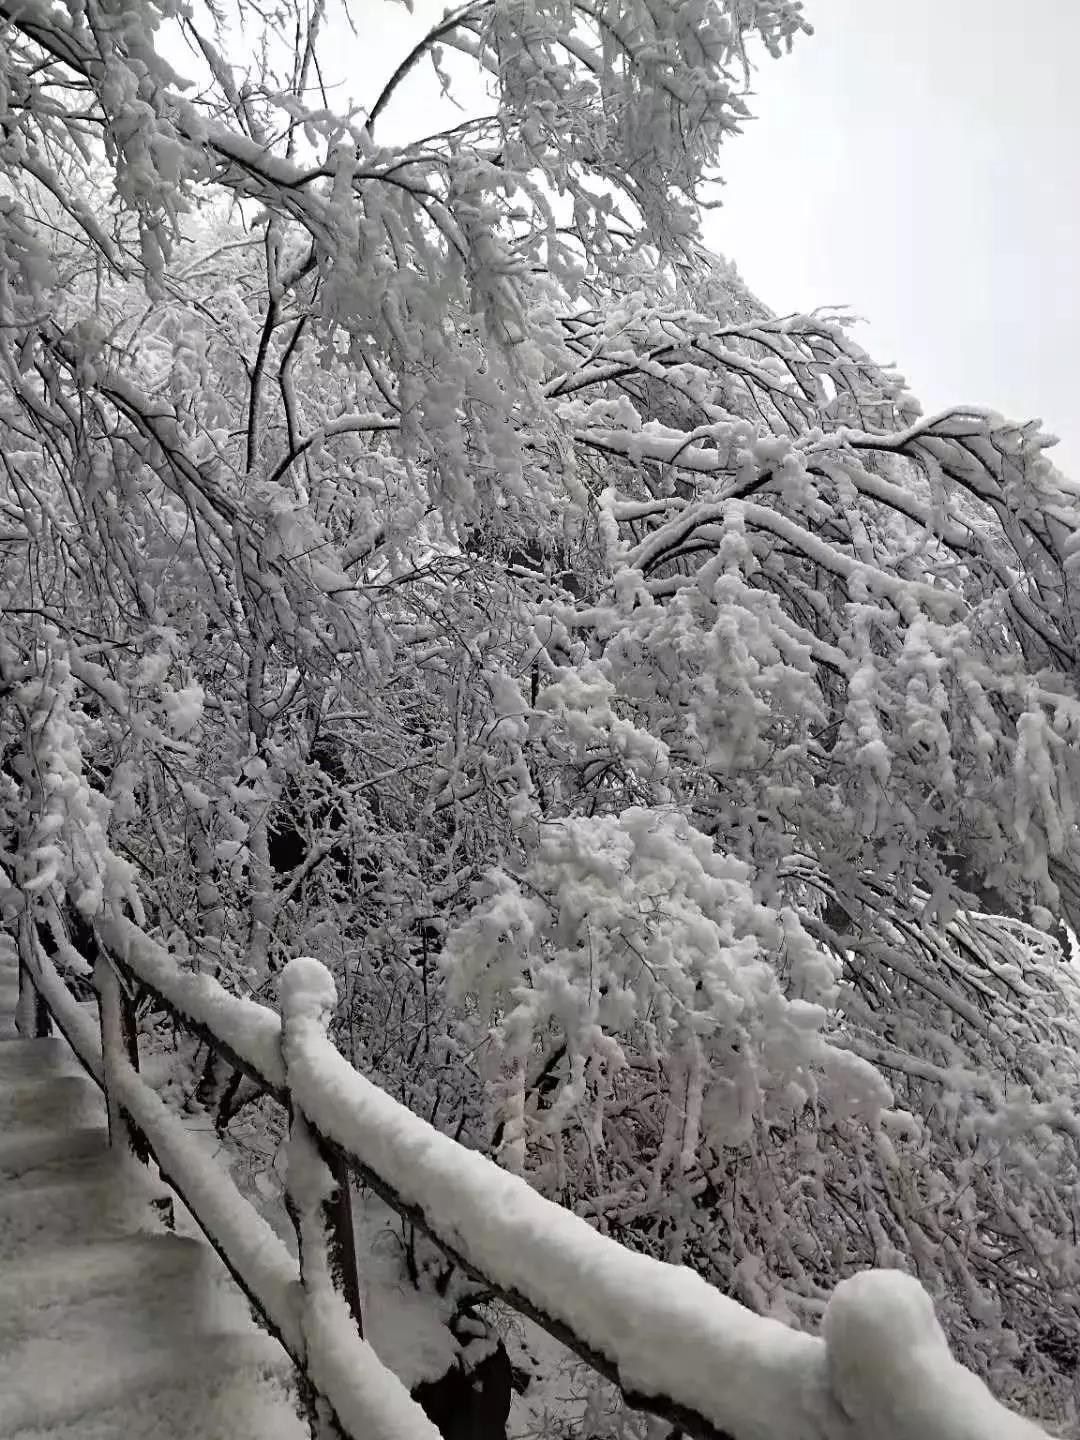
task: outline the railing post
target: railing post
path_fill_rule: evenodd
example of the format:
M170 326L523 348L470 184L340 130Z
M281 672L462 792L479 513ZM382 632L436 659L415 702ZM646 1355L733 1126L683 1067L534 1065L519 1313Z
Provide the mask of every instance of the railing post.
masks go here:
M301 1281L307 1300L329 1284L345 1303L363 1337L363 1323L347 1161L323 1141L290 1092L285 1204L297 1232ZM329 1016L337 997L331 974L317 961L303 958L292 961L281 976L282 1051L288 1088L290 1064L298 1064L310 1045L326 1044ZM336 1426L321 1413L322 1403L313 1392L308 1398L313 1435L335 1434Z
M20 1034L35 1038L48 1038L53 1031L48 1007L33 982L31 970L28 963L28 954L32 952L34 929L28 910L24 909L19 920L18 968L19 990L15 1018L16 1028Z
M134 1005L113 965L99 945L94 966L94 984L98 999L102 1054L110 1139L112 1146L124 1146L138 1159L146 1163L150 1160L149 1150L143 1137L134 1130L116 1099L111 1074L118 1058L126 1060L137 1073L139 1069L138 1034Z
M345 1158L330 1148L309 1124L296 1103L290 1099L290 1151L286 1197L302 1216L315 1203L325 1240L330 1279L347 1304L362 1336L363 1326L348 1169ZM328 1021L337 994L333 979L321 963L304 957L291 963L281 977L282 1046L287 1086L290 1057L308 1040L327 1042ZM298 976L303 976L304 985L296 984ZM321 988L312 984L314 976Z
M16 1010L16 1028L21 1034L38 1038L48 1038L53 1031L48 1007L33 984L28 966L20 959L19 970L19 992Z
M331 1177L334 1190L322 1205L328 1245L331 1277L344 1297L362 1338L364 1333L361 1298L353 1221L349 1167L344 1157L333 1152L315 1135L316 1148Z

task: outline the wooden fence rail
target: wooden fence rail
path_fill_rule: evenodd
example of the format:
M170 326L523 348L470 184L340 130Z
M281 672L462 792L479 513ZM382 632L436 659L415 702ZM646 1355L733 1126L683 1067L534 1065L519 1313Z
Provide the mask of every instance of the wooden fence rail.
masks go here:
M281 1012L230 994L210 976L183 971L160 943L117 914L96 922L97 955L86 957L31 921L29 904L19 920L20 1026L47 1034L50 1017L106 1096L113 1139L153 1162L187 1207L268 1329L295 1361L314 1434L361 1440L435 1440L439 1432L365 1342L349 1195L350 1171L431 1238L451 1260L618 1385L632 1405L653 1412L703 1440L888 1440L916 1432L892 1427L882 1406L897 1363L916 1367L926 1336L895 1334L915 1314L938 1336L930 1302L913 1280L873 1271L841 1286L828 1311L823 1339L752 1313L687 1270L631 1253L485 1158L438 1132L354 1069L329 1040L326 1027L337 994L330 974L314 959L294 959L281 974ZM297 1259L186 1127L139 1076L134 996L145 993L289 1112L289 1135L284 1200L299 1237ZM941 1347L930 1372L912 1390L928 1417L920 1440L1045 1440L1044 1432L1006 1410ZM61 972L94 978L100 1024L74 997ZM962 1393L965 1429L956 1429L954 1400Z

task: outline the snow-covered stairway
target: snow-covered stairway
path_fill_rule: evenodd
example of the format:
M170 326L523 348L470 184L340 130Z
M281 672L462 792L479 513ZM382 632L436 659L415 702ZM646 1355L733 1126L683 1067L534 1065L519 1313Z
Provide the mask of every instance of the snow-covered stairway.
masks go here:
M278 1344L258 1329L214 1254L201 1240L163 1231L151 1202L157 1192L142 1167L109 1148L104 1101L61 1039L17 1039L13 1019L18 987L17 962L11 950L0 943L0 1437L47 1440L304 1440L308 1433L291 1400L292 1368Z

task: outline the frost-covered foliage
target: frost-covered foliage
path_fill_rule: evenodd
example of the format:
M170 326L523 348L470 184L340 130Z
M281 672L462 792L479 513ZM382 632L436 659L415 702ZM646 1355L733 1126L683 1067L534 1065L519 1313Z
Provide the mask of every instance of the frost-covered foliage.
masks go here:
M1071 1415L1078 1349L1076 985L1054 937L1079 918L1077 488L1051 466L1038 430L967 406L925 418L899 378L872 365L836 315L772 316L698 240L697 201L743 117L747 45L779 52L805 27L795 0L475 0L434 25L365 112L337 117L319 92L326 13L47 0L2 1L0 191L0 865L59 933L121 909L240 992L271 992L285 959L316 954L341 978L336 1037L349 1057L443 1129L484 1147L627 1243L688 1264L755 1307L812 1324L837 1281L870 1263L908 1267L932 1290L959 1354L1013 1399L1057 1417ZM478 66L491 90L489 112L405 144L382 139L405 74L429 61L447 87ZM251 1093L209 1068L199 1089L224 1124ZM166 63L184 40L197 84Z
M444 953L458 988L475 997L492 1027L492 1062L509 1071L500 1157L514 1168L525 1169L530 1145L553 1156L552 1184L561 1196L590 1189L604 1171L603 1192L633 1176L655 1206L676 1178L696 1169L702 1142L718 1150L747 1141L756 1124L789 1122L812 1102L874 1117L890 1096L874 1070L858 1058L822 1043L828 1010L838 999L839 968L814 944L791 909L771 910L755 902L747 865L717 852L710 841L681 816L632 807L615 816L569 818L543 828L534 858L520 882L500 871L492 872L469 919L457 927ZM630 1091L636 1137L611 1144L620 1122L608 1114L616 1091ZM562 1139L569 1128L580 1130L593 1155L583 1153L569 1172ZM641 1130L648 1118L660 1143L643 1146ZM547 1039L546 1052L536 1055L537 1036Z

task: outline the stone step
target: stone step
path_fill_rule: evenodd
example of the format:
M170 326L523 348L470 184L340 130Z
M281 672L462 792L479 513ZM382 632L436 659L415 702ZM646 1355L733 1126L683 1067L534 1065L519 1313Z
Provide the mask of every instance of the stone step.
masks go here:
M160 1233L92 1241L54 1251L44 1246L5 1260L0 1271L0 1374L12 1373L31 1349L38 1356L45 1344L62 1348L92 1345L104 1325L114 1346L130 1353L155 1347L166 1336L177 1340L218 1331L214 1290L219 1267L213 1254L196 1239Z
M84 1072L65 1041L58 1036L43 1039L23 1038L9 1040L0 1047L0 1086L27 1079L34 1079L50 1075L79 1074Z
M149 1180L135 1185L118 1182L117 1167L126 1163L112 1152L94 1158L80 1160L23 1178L13 1186L0 1186L0 1268L22 1248L62 1250L91 1240L121 1237L153 1223L152 1199L169 1193Z
M306 1440L309 1434L286 1398L291 1369L277 1343L255 1331L241 1335L214 1334L183 1340L168 1331L152 1335L140 1350L124 1350L105 1321L94 1339L78 1344L31 1343L13 1360L0 1393L0 1435L10 1440L138 1440Z
M0 1133L0 1184L30 1175L46 1174L84 1160L99 1158L109 1148L107 1127L88 1126L45 1129L20 1129L9 1135Z
M100 1089L84 1074L60 1074L28 1079L19 1079L0 1087L0 1134L9 1135L18 1130L99 1127L107 1123L104 1099Z

